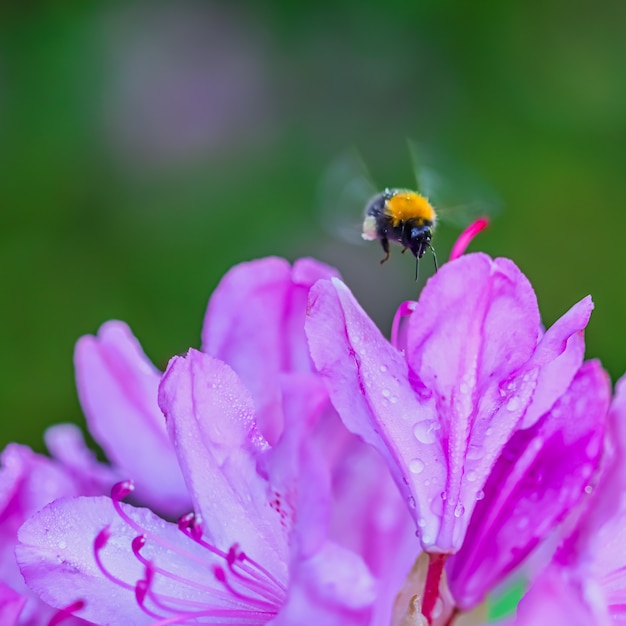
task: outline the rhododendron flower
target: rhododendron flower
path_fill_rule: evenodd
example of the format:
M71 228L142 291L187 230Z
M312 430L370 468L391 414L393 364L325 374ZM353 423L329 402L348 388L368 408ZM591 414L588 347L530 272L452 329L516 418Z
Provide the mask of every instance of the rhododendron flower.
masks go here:
M167 523L146 509L136 509L118 502L127 488L120 487L111 499L57 500L22 525L17 553L26 582L47 602L57 607L84 598L81 616L98 624L158 623L229 622L266 624L282 611L299 611L304 601L299 597L294 609L289 605L290 577L294 567L300 594L314 593L318 614L330 606L339 623L349 623L373 602L372 579L358 556L325 541L317 529L318 515L295 516L297 511L324 507L323 491L315 489L316 456L300 448L315 410L289 416L294 420L305 417L272 449L255 426L253 400L234 372L223 362L193 350L184 358L174 358L161 384L161 405L197 514L176 524ZM301 476L312 476L307 483Z
M551 626L607 626L626 623L626 376L616 384L616 391L609 415L608 434L601 472L595 488L589 487L584 509L571 532L557 551L551 564L538 575L528 593L520 602L516 624L520 626L542 625Z
M102 328L97 338L89 337L80 341L76 355L79 390L88 420L119 471L126 470L138 483L132 501L151 504L157 511L174 513L189 497L196 515L184 515L177 525L166 522L149 510L132 507L120 501L132 492L130 482L115 487L111 498L58 500L33 517L21 528L18 554L27 584L49 604L58 608L80 600L85 606L76 613L96 623L245 623L308 624L312 620L327 624L368 624L372 610L374 581L361 557L328 537L329 533L346 545L347 530L332 523L332 494L355 480L382 488L380 514L389 528L379 534L390 548L396 545L395 530L409 527L396 490L389 490L386 470L375 463L377 476L352 478L343 463L346 450L360 458L371 458L371 453L352 437L330 409L326 388L313 369L303 328L310 284L335 272L307 259L290 266L280 259L267 259L233 268L220 284L209 305L203 331L203 349L221 359L193 351L184 358L174 358L160 384L159 406L154 398L159 376L125 325L113 321ZM368 563L382 571L392 570L394 549L385 556L367 555ZM380 526L371 513L352 528L354 538ZM391 587L387 585L382 605L391 606ZM177 475L183 478L184 487L176 488ZM159 422L161 409L168 419Z
M487 496L489 476L509 441L509 454L520 455L499 504L495 493L490 501L500 508L485 513L499 539L498 578L518 562L515 553L527 554L541 537L537 527L525 534L522 546L507 522L518 523L523 514L511 515L511 510L530 496L531 472L541 465L547 477L540 489L560 494L558 507L536 507L543 534L580 497L598 461L602 426L606 409L606 390L594 403L595 385L606 387L606 379L596 366L580 375L585 381L571 384L582 363L584 345L582 334L592 308L589 297L581 301L544 333L541 326L535 295L530 284L511 261L473 254L448 263L427 283L418 302L402 307L399 314L406 318L395 324L395 346L386 341L340 280L320 281L311 291L307 332L314 362L327 381L332 400L347 427L376 448L386 460L410 508L422 548L431 554L431 567L425 584L424 615L431 617L445 557L462 549L476 505ZM560 484L568 465L550 473L550 456L539 454L545 440L554 446L551 452L572 453L581 459L587 443L586 465L566 487ZM561 410L585 402L592 412L575 431L564 430L562 421L553 421L550 410L571 385L570 395ZM469 609L488 589L479 585L470 591L457 584L455 590L457 606ZM474 582L471 565L459 565L450 572ZM533 429L516 442L510 438L519 428ZM470 560L471 546L465 554Z

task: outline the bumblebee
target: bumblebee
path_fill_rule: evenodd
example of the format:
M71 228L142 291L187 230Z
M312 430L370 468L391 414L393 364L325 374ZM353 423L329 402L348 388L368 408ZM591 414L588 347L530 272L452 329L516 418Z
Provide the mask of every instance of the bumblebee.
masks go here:
M435 253L431 245L432 236L436 223L436 212L426 197L417 192L405 189L388 188L375 196L366 204L362 234L362 238L366 240L380 240L385 256L380 263L386 262L390 256L389 241L396 241L403 246L402 253L409 249L416 258L416 280L418 275L419 261L430 247L432 253L436 271L437 265Z

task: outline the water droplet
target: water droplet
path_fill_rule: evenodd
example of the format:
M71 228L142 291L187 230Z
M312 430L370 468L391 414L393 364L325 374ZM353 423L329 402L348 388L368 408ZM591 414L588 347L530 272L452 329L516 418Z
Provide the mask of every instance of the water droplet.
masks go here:
M512 412L520 409L522 405L520 398L516 396L514 396L507 401L506 408L507 410Z
M463 516L465 512L465 508L460 502L455 508L454 513L455 518L459 518Z
M439 431L441 427L437 421L433 420L423 420L416 423L413 428L414 435L419 442L426 444L433 444L437 439L437 431Z
M440 495L441 498L444 502L447 498L447 494L444 490Z
M390 398L388 397L392 394L391 393L388 389L383 389L381 393L386 398Z
M587 494L591 494L593 490L593 487L590 485L586 485L584 488L585 493Z
M425 469L425 465L423 461L421 459L417 458L412 460L409 464L409 468L412 473L416 474L420 474Z
M397 396L394 395L389 398L389 401L393 404L397 403L398 399Z
M483 490L479 490L476 495L476 500L479 501L485 498L485 494Z
M493 428L489 427L488 427L485 432L485 436L490 436L493 432Z
M518 520L516 525L518 529L519 530L523 530L527 528L529 526L530 520L527 516L523 516Z
M57 543L59 549L62 550L66 549L67 545L66 541L62 540Z
M383 365L381 365L379 369L380 369L380 372L384 372L383 373L387 371L387 366Z
M421 517L417 520L417 524L419 528L424 528L426 525L426 520L423 518Z
M408 504L410 508L415 509L416 507L416 502L414 497L413 496L409 496L407 499Z
M477 475L475 471L473 470L469 470L471 471L468 471L466 475L465 475L468 482L473 482L477 479Z

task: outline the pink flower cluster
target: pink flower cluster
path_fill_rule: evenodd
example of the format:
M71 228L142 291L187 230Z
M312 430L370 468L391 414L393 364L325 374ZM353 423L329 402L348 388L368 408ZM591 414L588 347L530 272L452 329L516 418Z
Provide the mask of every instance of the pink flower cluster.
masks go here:
M333 269L307 258L290 264L273 257L236 266L226 275L211 298L202 330L202 348L173 358L163 374L150 363L126 324L111 321L76 345L75 360L78 392L91 434L111 461L101 465L86 447L77 428L62 424L45 433L50 458L13 443L1 454L0 483L0 624L10 626L223 624L289 626L445 626L487 623L485 598L511 580L524 580L527 591L505 624L553 626L626 623L626 382L619 382L612 402L609 378L597 361L584 361L584 331L593 307L589 297L577 303L546 331L542 325L535 295L529 281L511 261L473 253L448 262L427 283L418 300L400 306L389 342L374 325Z

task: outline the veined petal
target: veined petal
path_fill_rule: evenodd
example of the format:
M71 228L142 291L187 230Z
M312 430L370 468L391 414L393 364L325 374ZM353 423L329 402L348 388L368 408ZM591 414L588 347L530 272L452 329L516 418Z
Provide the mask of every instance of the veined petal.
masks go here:
M319 279L337 275L335 270L311 259L299 259L292 268L284 259L271 257L237 265L225 275L211 297L203 325L202 338L203 351L226 362L234 369L254 398L259 428L270 444L274 444L282 432L280 387L278 380L279 372L311 372L311 363L304 331L304 321L309 288Z
M124 478L133 480L137 487L137 493L142 502L168 515L177 515L189 510L190 501L171 442L166 431L164 418L157 404L158 388L161 374L148 360L127 325L121 322L111 321L102 326L97 336L84 336L76 343L75 364L78 393L91 433L113 463L125 474Z
M549 532L585 495L585 489L597 467L601 455L605 423L610 397L610 384L607 376L597 361L583 364L567 391L548 413L544 414L530 429L517 431L505 447L485 485L484 499L477 503L462 549L447 561L448 581L458 606L465 610L471 609L516 566L520 563Z
M524 416L521 427L526 428L530 426L546 412L550 409L553 404L567 389L583 361L585 347L584 338L584 330L589 320L593 307L592 297L588 296L576 304L550 327L540 340L534 354L526 368L539 368L538 380L531 403Z
M538 342L539 316L535 295L529 282L512 262L506 259L492 260L484 254L470 254L447 264L427 283L409 320L407 339L407 358L416 390L427 389L431 395L426 401L436 418L436 439L444 445L446 458L445 483L441 489L446 499L440 504L441 526L434 546L443 552L455 552L461 545L469 519L486 478L502 448L516 427L531 399L535 384L534 379L516 380L516 371L530 359Z
M389 344L358 304L346 286L336 278L331 281L320 281L311 289L306 329L312 356L318 370L326 379L332 401L347 427L377 449L386 461L396 483L410 507L415 522L421 530L422 545L432 546L439 530L440 514L431 510L430 503L434 500L440 501L440 495L445 486L445 459L442 447L434 431L418 430L419 437L415 435L416 425L422 423L434 424L437 418L432 406L420 400L408 381L408 369L402 354ZM420 480L411 480L410 476L418 476ZM419 550L416 541L415 554Z
M268 481L257 472L258 457L269 447L255 426L253 401L248 391L231 368L220 360L191 349L185 357L174 357L170 362L160 387L159 403L167 419L167 425L178 455L179 461L197 512L201 513L206 525L206 531L214 544L223 549L238 543L246 553L259 563L268 564L273 574L281 581L286 580L287 534L291 527L294 512L288 508L281 493L271 493Z

